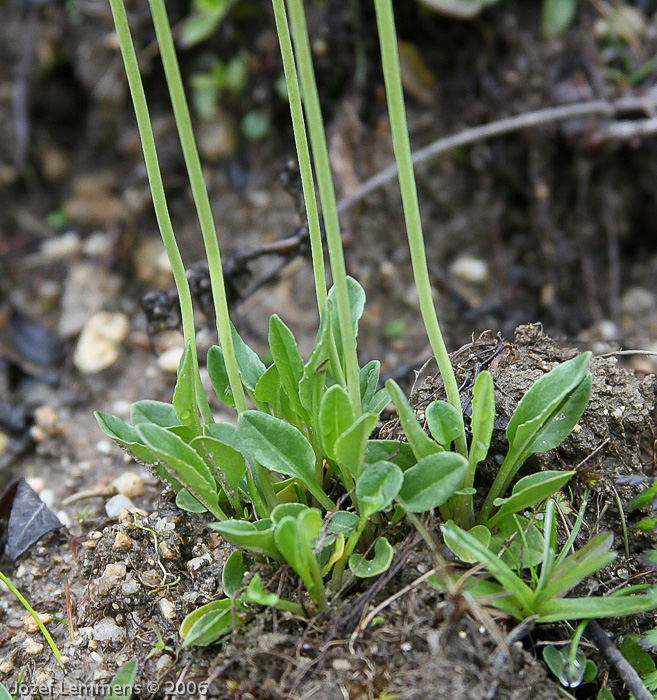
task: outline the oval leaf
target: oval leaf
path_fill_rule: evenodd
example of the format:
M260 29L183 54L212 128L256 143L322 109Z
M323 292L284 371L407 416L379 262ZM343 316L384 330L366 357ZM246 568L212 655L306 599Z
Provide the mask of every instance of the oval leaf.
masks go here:
M222 585L225 595L230 598L234 598L243 586L243 579L248 570L243 552L238 550L233 552L229 557L224 566L222 573Z
M270 318L269 329L269 347L275 364L278 370L281 383L295 410L302 415L306 413L299 399L299 384L303 375L303 361L299 352L296 341L292 332L277 315L273 314Z
M242 520L227 520L210 524L210 527L220 533L228 542L255 554L268 556L281 562L281 556L276 546L274 538L274 527L270 519L264 519L253 523Z
M397 383L393 379L386 381L386 387L390 397L396 407L406 438L418 460L433 454L439 453L443 450L436 442L429 437L420 424L405 395Z
M223 351L220 346L215 345L210 348L207 355L207 369L215 392L222 403L232 408L236 405L234 399L230 386Z
M456 453L442 452L421 459L416 465L404 472L404 481L400 494L400 501L405 509L411 512L423 512L443 504L462 487L468 468L468 461L462 456Z
M365 559L363 555L359 554L352 554L349 559L349 568L356 577L361 578L367 578L379 575L387 571L390 566L395 551L386 538L382 537L376 543L374 549L374 557L370 560Z
M275 417L256 411L248 410L242 412L238 418L238 426L244 447L256 461L267 469L299 480L324 507L332 509L333 505L316 481L315 466L315 454L309 442L297 428Z
M334 461L336 460L335 445L337 440L354 422L355 418L348 393L342 386L336 384L329 388L321 399L319 413L319 426L322 444L326 457Z
M482 370L477 377L473 390L472 414L471 418L472 440L469 455L470 465L474 467L487 456L494 426L496 409L494 393L494 383L490 372Z
M464 425L462 413L450 404L444 401L434 401L426 408L426 420L431 434L436 441L447 448L464 431Z
M181 423L191 429L193 433L197 435L201 433L201 427L200 418L197 407L196 392L196 383L197 374L194 363L190 342L188 341L180 361L172 402L177 416Z
M367 467L358 480L356 487L356 495L361 516L367 518L376 513L387 509L398 494L404 480L404 474L399 467L390 462L381 461Z

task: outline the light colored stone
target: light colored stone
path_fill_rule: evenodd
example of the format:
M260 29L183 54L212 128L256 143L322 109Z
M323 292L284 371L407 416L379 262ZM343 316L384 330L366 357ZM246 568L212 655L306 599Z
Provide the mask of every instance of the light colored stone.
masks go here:
M67 232L53 238L47 240L42 244L40 253L42 257L51 260L59 259L63 258L68 259L75 257L79 253L81 246L80 236L74 232Z
M36 621L29 612L21 617L24 629L29 633L32 634L39 632L40 628ZM44 625L48 625L52 620L52 615L45 613L36 613L40 620Z
M23 646L26 653L30 655L37 655L44 651L44 644L31 637L29 637L23 642Z
M98 312L88 320L83 329L74 354L74 364L81 373L97 373L113 365L119 357L120 345L128 335L129 323L127 317L120 313Z
M468 284L481 284L487 281L489 277L489 273L488 264L484 260L467 255L462 255L455 259L450 266L450 273L455 279Z
M124 532L118 532L113 545L113 551L120 551L128 549L132 546L133 542L132 538Z
M138 474L134 472L125 472L112 481L112 486L116 489L118 493L130 499L143 495L144 491L144 482L142 477Z
M170 263L167 256L164 246L160 238L151 237L141 240L137 245L133 259L133 263L138 277L144 283L160 288L166 288L172 285L173 281L173 277Z
M122 564L111 563L106 565L105 569L101 577L96 580L96 589L98 595L105 595L114 588L116 587L125 579L127 571L125 566Z
M184 349L184 346L176 346L169 348L160 354L157 361L160 368L165 372L174 374L177 372Z
M625 313L633 316L640 315L655 309L656 303L656 299L654 294L645 288L635 286L627 289L622 296L620 300L621 310Z
M105 512L109 518L118 518L124 509L132 513L140 511L132 502L132 501L122 494L117 494L108 500L105 505Z
M172 621L176 619L177 615L175 607L173 603L166 598L162 598L158 603L161 613L166 620Z
M196 572L202 567L208 564L212 561L210 554L206 553L207 554L190 559L187 563L187 567L190 573Z
M128 596L133 595L139 591L139 584L132 576L128 576L126 581L122 584L121 588L121 592L124 596Z
M126 633L124 629L118 625L114 619L107 617L106 616L93 625L93 638L99 642L115 642L122 641L125 637Z
M64 285L61 302L61 314L58 328L58 332L61 337L68 339L78 334L82 329L89 317L101 310L108 300L116 298L123 282L119 276L88 262L83 262L72 267L67 276Z

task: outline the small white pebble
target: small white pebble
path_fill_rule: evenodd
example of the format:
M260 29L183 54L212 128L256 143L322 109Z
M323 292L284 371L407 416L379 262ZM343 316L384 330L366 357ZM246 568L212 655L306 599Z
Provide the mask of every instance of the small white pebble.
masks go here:
M111 454L113 448L111 442L107 440L101 440L96 443L96 450L102 454L107 455Z
M112 486L117 489L118 494L122 495L129 499L143 495L144 491L144 482L141 476L134 472L125 472L112 481Z
M176 373L178 369L182 355L184 351L184 346L175 346L177 347L172 347L164 351L158 358L158 365L164 372L171 373Z
M481 284L487 281L489 277L488 265L484 260L466 255L457 258L449 267L451 275L460 281L470 284Z
M120 493L108 500L105 505L105 509L106 513L109 518L118 518L122 511L126 509L131 512L135 512L137 509L130 499Z
M43 489L39 494L40 499L48 508L52 507L55 497L55 495L52 489Z
M41 653L44 649L43 643L39 642L33 638L29 637L24 641L23 646L27 654L32 655L37 655Z
M161 613L166 620L173 621L177 616L176 609L173 603L166 598L162 598L159 602L159 606Z
M407 642L405 642L400 645L401 650L407 652L412 650L412 647L411 643Z
M27 477L26 480L30 486L36 493L40 493L45 487L45 480L40 477Z

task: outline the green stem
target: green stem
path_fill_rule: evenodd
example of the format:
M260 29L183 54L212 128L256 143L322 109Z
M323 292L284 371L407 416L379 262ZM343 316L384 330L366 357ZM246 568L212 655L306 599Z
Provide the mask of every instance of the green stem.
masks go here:
M288 0L288 8L308 125L309 135L313 153L326 232L328 249L334 284L336 288L338 321L342 338L347 387L352 405L357 416L361 414L359 371L355 337L352 325L346 272L335 193L333 183L324 126L313 68L310 46L302 0Z
M200 378L199 372L192 299L183 261L177 244L168 209L149 112L125 8L122 0L109 0L118 37L135 111L156 216L161 235L171 266L180 302L182 324L185 343L190 343L194 366L197 401L205 422L214 422Z
M195 140L188 106L185 95L164 0L149 0L161 55L174 111L176 123L199 220L208 263L219 340L223 349L229 383L234 398L237 411L241 412L247 408L246 398L240 378L233 342L219 245L206 185Z
M444 383L448 401L461 413L462 408L456 379L443 338L433 301L424 242L407 125L393 12L391 0L375 0L375 5L390 122L397 164L412 265L423 321ZM467 458L467 446L464 432L455 439L456 450Z
M15 596L29 613L41 631L45 638L60 666L64 666L61 655L51 635L37 613L21 593L4 574L0 571L0 579Z
M284 0L272 0L286 81L296 147L308 220L316 295L320 316L323 311L327 293L321 229L309 148L298 77L294 57Z

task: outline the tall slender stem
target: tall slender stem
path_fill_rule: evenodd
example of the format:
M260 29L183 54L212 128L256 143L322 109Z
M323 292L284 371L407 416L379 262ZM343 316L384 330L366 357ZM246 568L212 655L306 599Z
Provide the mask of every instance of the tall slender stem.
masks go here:
M204 179L180 72L164 0L149 0L160 51L170 93L177 126L204 242L208 264L219 340L223 349L229 383L238 413L246 409L247 405L244 390L240 378L233 342L219 245L207 189Z
M361 413L359 372L355 337L352 326L345 264L334 188L323 121L313 68L311 52L303 6L303 0L288 0L288 8L303 97L314 160L326 232L328 250L336 293L338 319L343 347L347 387L351 402L357 416Z
M197 401L205 422L212 422L212 416L198 371L198 361L192 299L183 261L176 240L169 214L149 112L123 0L109 0L119 41L135 111L156 216L161 235L171 266L180 301L182 325L185 342L190 344L196 379Z
M320 222L304 115L298 78L284 0L273 0L273 7L286 81L296 147L308 220L316 295L320 316L323 311L327 294L325 268Z
M433 301L424 242L407 125L393 12L391 0L375 0L375 5L389 115L397 164L413 271L423 320L444 384L448 400L458 411L462 412L457 382L443 338ZM455 441L456 449L467 458L466 434L462 433Z

